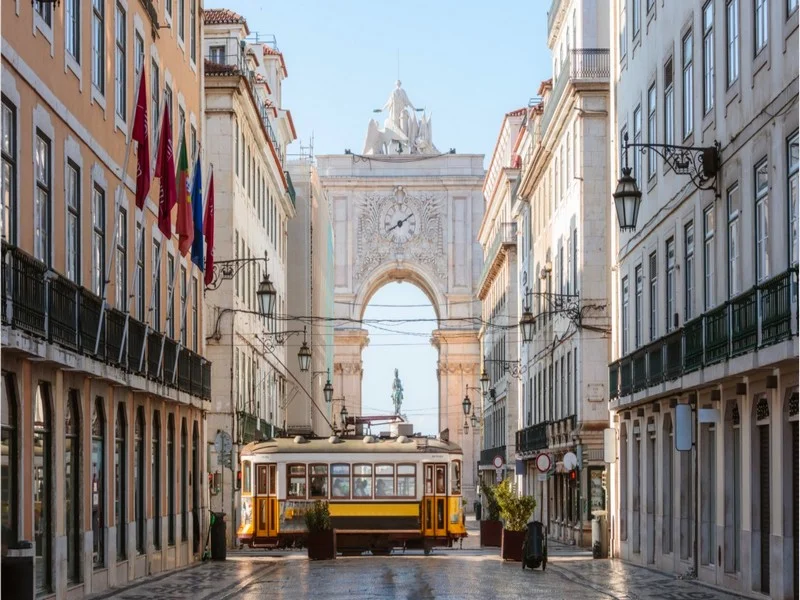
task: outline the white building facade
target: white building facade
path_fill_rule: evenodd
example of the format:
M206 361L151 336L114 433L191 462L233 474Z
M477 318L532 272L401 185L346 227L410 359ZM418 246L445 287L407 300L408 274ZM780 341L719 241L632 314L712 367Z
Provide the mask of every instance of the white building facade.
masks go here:
M679 574L695 570L701 580L744 593L757 592L776 599L798 596L798 347L797 343L798 53L798 3L735 0L685 1L665 3L651 0L617 0L611 3L612 81L611 173L618 174L624 157L620 149L625 133L631 142L719 148L719 171L711 179L712 189L698 190L687 175L676 174L658 152L631 150L628 158L643 198L635 231L620 232L610 206L609 229L615 239L613 361L610 365L611 407L618 443L613 479L612 555ZM691 436L692 450L675 450L685 425ZM691 408L691 422L680 419L686 404Z
M252 440L270 437L285 427L285 401L287 389L287 361L298 360L280 343L286 330L288 222L295 214L294 193L285 163L285 148L296 137L289 112L281 108L281 83L287 74L282 55L271 45L248 42L249 29L244 18L228 9L209 9L204 12L205 95L207 138L210 142L204 154L213 167L215 190L215 259L218 264L231 261L230 277L223 277L220 267L206 292L207 327L206 331L208 352L221 361L212 378L213 407L208 419L209 443L213 443L209 472L215 477L211 490L211 510L227 512L229 540L234 540L239 523L238 496L235 483L239 448ZM256 292L266 271L277 292L273 318L262 317Z
M605 363L609 355L610 322L606 194L608 187L607 149L609 52L606 8L602 2L573 0L553 3L548 18L548 44L554 56L554 78L543 83L526 124L527 134L521 145L522 173L517 194L516 215L523 233L520 239L520 298L534 318L532 341L521 348L525 373L521 383L521 407L517 445L518 454L524 461L524 488L537 499L537 517L548 525L551 537L588 547L594 513L606 510L601 433L608 421Z

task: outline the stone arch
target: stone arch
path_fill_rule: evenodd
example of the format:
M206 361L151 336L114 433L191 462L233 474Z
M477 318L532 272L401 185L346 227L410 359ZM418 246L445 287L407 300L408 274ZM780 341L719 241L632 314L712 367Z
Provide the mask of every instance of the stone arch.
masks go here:
M359 320L363 319L364 313L372 297L385 285L392 282L408 282L413 284L421 290L429 300L439 321L447 316L446 300L434 281L426 271L413 263L405 263L400 267L393 263L386 263L373 271L369 276L358 288L351 310L353 317Z

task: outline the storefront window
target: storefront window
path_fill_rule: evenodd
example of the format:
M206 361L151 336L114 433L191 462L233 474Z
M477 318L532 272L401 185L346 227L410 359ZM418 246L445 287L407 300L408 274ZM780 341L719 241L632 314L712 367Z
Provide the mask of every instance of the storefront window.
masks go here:
M160 442L161 438L160 419L160 415L159 411L154 411L152 425L151 458L151 474L153 506L153 545L156 550L161 549L161 518L162 514L161 505L161 468Z
M37 592L50 592L52 583L51 572L51 557L52 553L51 534L53 521L52 500L52 465L51 461L52 437L52 425L48 389L45 383L40 383L37 387L34 406L33 441L33 487L35 554L35 575Z
M136 535L136 549L139 554L144 554L146 550L145 545L146 532L145 509L145 478L144 473L145 469L144 456L144 440L145 420L143 406L137 409L135 424L134 473L135 507Z
M2 515L2 527L7 530L11 540L15 542L18 538L18 483L19 479L18 470L18 412L14 383L14 376L9 373L3 373L0 388L0 449L0 511Z
M81 454L80 443L81 438L80 429L80 417L79 394L77 390L70 390L65 407L65 505L67 544L67 574L69 582L77 582L81 581L80 559L82 546L81 533L81 503L80 458Z
M105 446L105 428L103 399L98 397L94 403L92 415L92 518L93 544L93 562L94 568L101 568L105 566L105 514L104 510L105 486L104 466Z
M115 428L115 454L114 458L115 474L115 517L117 544L117 560L125 560L127 556L126 541L126 503L127 489L126 480L127 422L123 403L119 403Z

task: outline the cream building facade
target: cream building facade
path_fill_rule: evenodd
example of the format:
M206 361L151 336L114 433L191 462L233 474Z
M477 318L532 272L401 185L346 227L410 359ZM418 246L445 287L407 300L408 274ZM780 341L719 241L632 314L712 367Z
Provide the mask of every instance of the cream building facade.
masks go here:
M713 148L718 142L720 159L712 190L699 191L686 175L676 175L658 153L630 151L629 160L643 197L635 231L622 233L609 216L609 230L614 232L614 335L610 375L612 422L619 443L612 473L612 555L674 573L696 572L699 579L734 591L784 599L798 596L798 346L797 342L798 80L798 3L749 1L669 2L620 0L611 3L612 84L611 172L620 173L624 133L633 142ZM678 452L676 442L687 433L692 449Z
M164 239L156 224L159 180L153 180L143 211L135 207L136 154L124 165L139 74L145 68L153 155L162 113L171 110L175 145L182 124L192 156L202 136L202 69L198 70L201 1L180 2L167 14L163 3L64 0L59 3L4 2L2 6L2 408L2 525L11 542L10 556L28 553L14 547L19 539L33 542L36 595L45 598L77 598L199 560L208 517L205 478L205 416L209 406L211 365L204 357L201 273L177 251L177 238Z
M295 196L285 159L286 147L295 137L290 113L282 107L282 82L288 76L283 56L273 45L248 41L249 31L245 18L228 9L207 9L204 13L205 122L210 144L204 153L214 169L216 230L215 259L219 265L230 260L232 277L224 277L220 268L206 293L208 355L217 362L212 382L212 409L209 416L209 443L213 442L210 471L216 476L210 499L212 510L228 513L227 532L232 545L240 522L238 489L236 483L239 447L253 440L268 438L286 429L287 361L296 361L282 342L291 323L287 319L287 289L288 221L295 216ZM256 291L266 272L276 289L275 315L270 319L261 315Z

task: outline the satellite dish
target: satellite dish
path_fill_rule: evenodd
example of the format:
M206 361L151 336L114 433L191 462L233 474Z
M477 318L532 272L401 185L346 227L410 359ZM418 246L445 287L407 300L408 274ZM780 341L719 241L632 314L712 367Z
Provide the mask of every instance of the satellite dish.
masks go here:
M562 461L565 471L570 471L574 470L578 463L577 456L572 452L568 452L564 454Z

